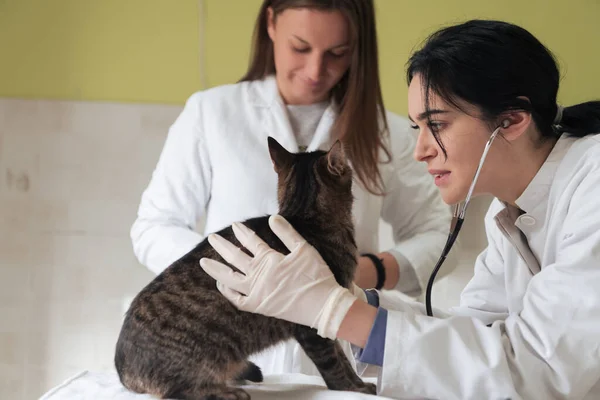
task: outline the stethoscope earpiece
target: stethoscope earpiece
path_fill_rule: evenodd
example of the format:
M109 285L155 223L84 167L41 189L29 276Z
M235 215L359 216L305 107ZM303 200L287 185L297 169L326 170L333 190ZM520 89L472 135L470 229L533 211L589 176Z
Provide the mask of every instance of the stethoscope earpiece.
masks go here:
M506 119L502 121L501 126L501 127L506 129L507 128L510 126L510 121L507 119Z

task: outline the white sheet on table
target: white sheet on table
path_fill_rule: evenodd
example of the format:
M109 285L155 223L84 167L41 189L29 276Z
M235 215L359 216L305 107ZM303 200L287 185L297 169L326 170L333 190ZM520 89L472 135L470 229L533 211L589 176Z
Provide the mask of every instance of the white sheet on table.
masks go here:
M251 396L253 400L274 400L278 399L295 400L357 400L384 399L384 398L359 393L334 391L328 390L320 377L297 374L282 374L280 375L265 376L265 381L260 384L254 384L242 386ZM97 372L83 371L43 395L40 400L119 400L148 400L155 399L151 396L136 394L128 391L120 382L116 372ZM367 378L364 380L375 383L374 379Z

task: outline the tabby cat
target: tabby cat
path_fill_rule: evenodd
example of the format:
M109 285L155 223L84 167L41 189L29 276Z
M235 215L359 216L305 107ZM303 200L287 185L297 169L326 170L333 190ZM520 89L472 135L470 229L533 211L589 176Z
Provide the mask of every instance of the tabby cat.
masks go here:
M225 262L205 240L154 279L136 296L126 314L116 347L115 364L122 384L131 391L150 394L160 398L250 400L249 393L234 385L245 380L262 382L262 374L258 366L248 361L249 356L290 338L295 338L317 367L329 389L375 394L375 385L364 382L357 376L338 343L318 336L314 329L254 313L239 311L217 290L215 281L199 265L199 260L204 256ZM268 137L268 147L278 179L279 214L285 217L304 238L318 250L331 269L338 283L346 288L351 284L356 265L357 255L352 218L352 172L346 161L341 143L337 141L328 152L289 153L275 139ZM285 254L290 252L268 227L268 216L246 220L245 224L275 249ZM218 233L236 245L240 245L229 226Z

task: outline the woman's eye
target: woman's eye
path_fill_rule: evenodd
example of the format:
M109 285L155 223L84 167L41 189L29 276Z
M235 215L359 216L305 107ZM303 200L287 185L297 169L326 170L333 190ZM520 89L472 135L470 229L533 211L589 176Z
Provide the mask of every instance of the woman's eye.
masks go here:
M427 124L431 131L438 131L442 129L446 125L442 122L431 122Z
M411 129L416 130L420 128L415 124L411 124L410 127Z
M330 52L330 55L335 58L341 58L345 56L346 54L346 52L338 53Z
M308 48L297 48L293 47L293 51L294 51L298 53L305 53L309 52L310 49Z

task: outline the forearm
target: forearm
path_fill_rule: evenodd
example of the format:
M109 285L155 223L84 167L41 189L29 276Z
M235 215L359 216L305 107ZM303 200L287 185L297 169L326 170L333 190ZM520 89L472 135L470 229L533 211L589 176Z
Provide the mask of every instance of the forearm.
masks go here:
M387 252L384 252L377 255L383 260L386 273L386 277L383 288L388 290L394 288L397 284L400 278L400 267L397 261L394 256Z
M194 248L203 238L200 234L190 229L174 225L164 225L160 223L153 223L148 221L138 220L134 223L131 232L131 236L134 252L139 262L158 275L171 264Z
M361 301L355 301L348 311L342 322L338 331L337 337L347 341L361 348L364 348L366 344L377 315L377 308Z
M367 289L376 287L377 281L377 271L371 260L366 257L360 257L356 273L355 282L359 287ZM400 269L397 261L394 256L386 252L375 255L384 261L382 261L384 267L386 276L383 288L386 289L391 289L396 286L400 278Z

